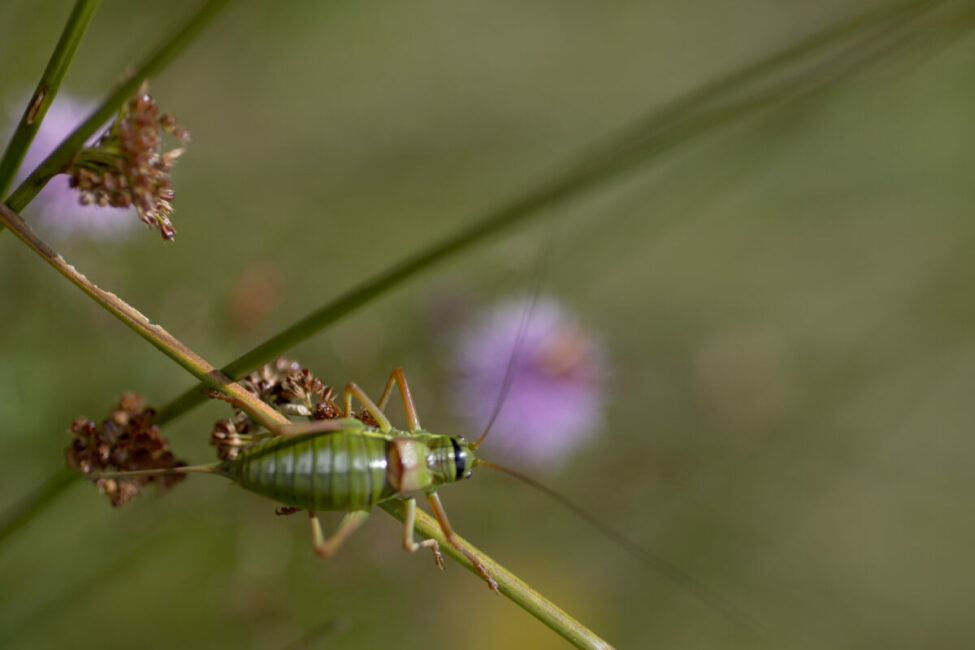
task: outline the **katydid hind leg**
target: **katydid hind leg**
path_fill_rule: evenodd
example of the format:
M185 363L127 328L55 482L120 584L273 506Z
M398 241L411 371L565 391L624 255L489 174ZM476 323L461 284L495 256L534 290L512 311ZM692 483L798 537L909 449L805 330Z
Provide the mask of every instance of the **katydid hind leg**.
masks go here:
M346 420L313 420L305 422L293 422L276 424L272 430L273 434L277 436L289 436L302 435L316 433L327 433L348 430L350 423Z
M336 531L329 537L325 539L319 519L314 511L309 511L314 550L316 554L323 558L327 558L333 555L349 535L359 528L369 516L369 510L357 510L346 513Z
M305 422L282 422L268 418L262 414L258 414L257 422L268 431L238 436L248 444L259 441L267 437L302 435L306 434L335 432L349 429L350 423L339 419L317 420ZM214 397L226 401L241 410L247 412L247 405L238 398L225 396L214 391ZM367 410L371 403L365 395ZM375 418L377 416L370 411ZM377 417L377 421L382 421Z
M377 404L379 409L385 411L386 405L392 391L394 384L398 387L407 419L410 432L420 431L421 427L418 415L406 377L402 367L397 367L391 372L383 392Z
M499 593L498 583L487 571L479 559L459 543L457 537L450 524L444 509L437 493L434 491L427 494L427 498L443 533L448 542L457 550L463 554L470 561L481 576L485 579L489 586L495 593Z
M250 418L254 419L272 435L280 435L277 431L282 425L282 423L267 417L266 414L259 412L255 413L251 413L248 404L238 397L225 395L213 389L209 394L210 398L219 399L228 403L237 409L247 414ZM248 434L255 440L259 439L268 433L258 433L256 434Z
M344 390L344 413L346 418L353 417L352 404L353 397L359 400L366 410L376 421L380 430L385 433L390 431L392 428L391 424L383 412L356 383L352 382L347 384Z

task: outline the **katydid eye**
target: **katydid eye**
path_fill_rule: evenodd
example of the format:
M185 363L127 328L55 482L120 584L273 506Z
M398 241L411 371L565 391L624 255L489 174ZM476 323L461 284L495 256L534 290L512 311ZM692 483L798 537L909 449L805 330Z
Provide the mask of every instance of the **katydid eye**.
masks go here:
M465 449L461 447L456 438L451 438L454 454L454 458L456 470L455 480L459 480L466 477L469 478L471 474L467 469L467 453Z

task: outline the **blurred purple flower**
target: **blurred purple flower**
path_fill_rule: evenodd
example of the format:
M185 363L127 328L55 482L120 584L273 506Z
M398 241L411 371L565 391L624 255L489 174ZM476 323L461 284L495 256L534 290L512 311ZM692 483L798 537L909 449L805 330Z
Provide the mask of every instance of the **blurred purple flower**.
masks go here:
M134 209L124 209L80 204L80 192L69 186L70 180L69 175L59 174L52 178L38 195L24 211L38 230L60 237L88 237L96 239L115 238L130 232L138 221ZM34 140L24 159L16 178L16 184L22 182L95 108L95 104L73 99L64 93L60 93L48 111ZM8 110L9 125L7 132L11 135L23 110L23 105Z
M601 344L553 300L540 298L524 331L517 358L513 362L511 383L505 401L485 443L492 453L539 465L558 464L599 430L602 416L605 361ZM455 362L459 377L456 404L460 414L469 418L479 433L485 427L495 408L526 312L529 308L527 301L521 300L499 305L460 336L456 347Z

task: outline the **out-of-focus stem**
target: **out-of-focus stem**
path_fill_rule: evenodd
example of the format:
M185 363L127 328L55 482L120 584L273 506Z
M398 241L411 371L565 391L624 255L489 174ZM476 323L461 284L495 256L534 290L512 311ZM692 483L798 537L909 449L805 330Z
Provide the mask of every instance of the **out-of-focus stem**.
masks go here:
M87 119L38 166L10 196L5 204L15 212L19 212L29 203L54 175L62 172L70 163L72 158L92 135L116 113L123 103L137 92L144 80L162 70L177 54L183 50L204 27L210 22L229 0L210 0L154 54L145 62L113 92L91 116Z
M0 520L0 543L17 530L25 525L39 513L43 510L46 505L56 499L65 489L76 481L79 476L78 472L65 468L63 468L50 477L40 486L30 493L21 498L16 504L3 513L3 517Z
M21 217L5 205L0 204L0 221L48 263L101 306L146 340L200 380L203 386L222 393L246 410L259 421L281 416L275 410L229 378L174 337L160 325L152 323L147 317L113 293L99 288L73 266L69 264L35 234Z
M591 650L607 650L613 647L554 604L462 537L456 536L457 541L481 563L489 574L497 581L500 592L576 647ZM447 542L436 519L417 508L415 522L415 528L423 537L437 539L440 549L481 579L480 574L467 557ZM405 515L403 504L399 502L387 502L380 506L402 522Z
M795 98L799 87L809 85L808 72L803 70L749 93L742 91L791 65L798 66L827 48L866 32L881 32L892 24L909 23L915 15L944 4L948 0L909 0L888 5L829 27L763 60L745 67L673 101L587 151L563 173L491 211L461 231L429 246L361 283L223 367L222 371L230 377L238 378L264 364L370 301L400 285L427 269L502 231L524 223L545 213L545 209L606 183L650 159L718 128L776 104ZM171 419L203 402L198 387L193 387L160 409L160 418ZM841 58L833 64L842 70L844 62ZM818 77L819 87L824 87L824 77Z
M48 110L56 95L100 0L77 0L38 84L0 161L0 197L4 197Z

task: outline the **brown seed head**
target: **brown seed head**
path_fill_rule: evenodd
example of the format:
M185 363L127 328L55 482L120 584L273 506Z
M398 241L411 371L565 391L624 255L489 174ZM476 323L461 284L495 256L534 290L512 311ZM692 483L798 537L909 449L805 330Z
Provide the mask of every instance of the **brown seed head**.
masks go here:
M129 392L121 397L117 406L99 426L86 418L80 418L71 425L70 430L74 438L65 453L67 464L85 474L118 471L129 471L149 469L170 469L186 465L168 450L168 445L158 426L154 424L155 410L145 407L142 397ZM142 487L153 482L161 492L186 477L182 473L159 476L141 476L106 478L97 478L96 483L109 498L113 506L119 507L141 491Z
M343 411L335 402L335 394L332 388L324 383L309 370L301 367L299 363L281 356L274 362L263 366L239 381L240 385L253 394L288 416L302 416L317 420L335 419L343 417ZM218 421L213 428L210 441L217 449L217 456L223 460L232 460L237 458L241 450L264 435L247 414L235 406L233 418ZM374 418L365 409L352 415L370 426L378 426ZM211 391L211 397L222 399L221 394Z
M124 104L115 120L94 146L82 148L69 169L71 186L80 190L80 203L119 207L135 206L140 218L147 226L157 228L165 239L172 239L176 232L169 218L173 211L171 203L174 196L170 179L171 168L184 149L162 150L162 133L169 133L183 143L189 140L189 132L180 126L171 115L159 113L159 108L144 87L140 93Z

